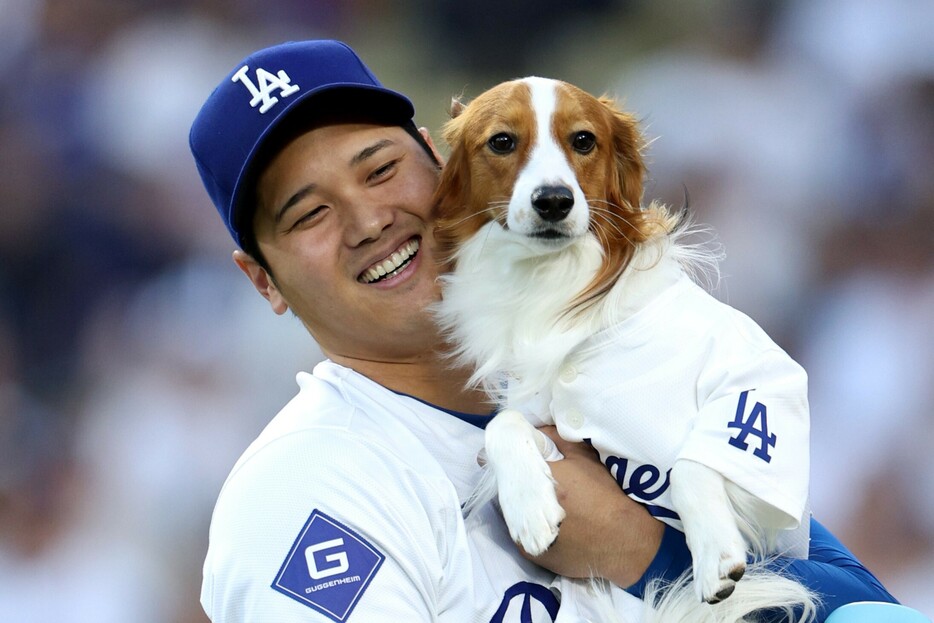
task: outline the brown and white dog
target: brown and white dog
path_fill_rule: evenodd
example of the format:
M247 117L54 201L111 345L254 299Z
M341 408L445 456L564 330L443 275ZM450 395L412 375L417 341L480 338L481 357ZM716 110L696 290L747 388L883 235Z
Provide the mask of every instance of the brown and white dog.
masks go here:
M617 109L611 99L594 97L569 84L537 77L499 84L465 105L455 101L443 136L452 149L436 196L439 245L452 261L452 270L443 277L443 300L436 309L439 322L451 338L458 359L476 369L472 381L486 388L502 409L486 429L488 472L512 538L533 556L545 551L557 536L563 514L545 458L546 442L532 424L556 424L562 437L591 442L628 494L653 474L671 499L658 513L683 530L693 556L693 606L709 611L689 620L742 620L747 613L762 607L799 608L807 618L813 611L812 595L797 583L757 569L742 580L749 550L761 556L780 551L776 535L797 526L806 513L807 433L806 396L796 433L782 432L782 444L803 444L804 490L796 480L788 506L762 501L741 478L722 474L716 461L692 460L693 454L678 454L679 446L688 445L696 414L708 398L720 405L727 398L701 385L696 372L668 377L671 396L684 396L692 410L673 424L653 413L609 403L597 408L561 406L558 392L590 365L593 378L605 373L606 356L594 364L594 336L611 336L622 324L661 310L659 299L688 298L692 312L658 320L673 332L660 341L678 358L681 338L713 330L702 323L693 327L691 317L725 316L734 322L739 314L685 281L684 273L705 259L703 252L679 242L680 218L655 202L643 208L643 140L634 117ZM642 447L613 448L624 418L641 430L675 430L674 441L649 441ZM743 324L776 364L793 382L791 402L800 407L803 369L773 353L774 344ZM765 430L765 409L761 401L761 422L745 414L747 387L732 424L761 439L767 453L776 436ZM647 466L628 486L622 464L635 454ZM717 603L731 596L730 614L716 615L702 602ZM631 389L635 397L669 392L667 385ZM727 352L723 366L733 366L736 353ZM740 452L743 438L722 452ZM650 495L632 495L645 504ZM620 350L621 361L634 355Z

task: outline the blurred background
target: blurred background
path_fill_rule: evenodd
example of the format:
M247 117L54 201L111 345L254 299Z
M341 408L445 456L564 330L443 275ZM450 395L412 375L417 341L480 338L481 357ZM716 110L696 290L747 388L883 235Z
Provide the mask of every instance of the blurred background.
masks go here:
M716 295L752 316L809 371L813 428L812 508L902 601L934 617L934 120L934 4L928 0L712 0L707 2L630 0L420 0L0 0L0 618L20 622L205 623L197 598L210 514L221 484L238 455L295 391L294 373L311 368L321 355L295 318L275 316L230 261L232 243L199 183L187 146L188 126L211 89L251 50L291 39L338 37L354 46L385 84L412 95L420 123L439 133L451 95L474 96L500 80L531 74L567 79L595 93L609 92L639 115L652 142L647 196L682 206L687 191L696 220L713 225L727 253Z

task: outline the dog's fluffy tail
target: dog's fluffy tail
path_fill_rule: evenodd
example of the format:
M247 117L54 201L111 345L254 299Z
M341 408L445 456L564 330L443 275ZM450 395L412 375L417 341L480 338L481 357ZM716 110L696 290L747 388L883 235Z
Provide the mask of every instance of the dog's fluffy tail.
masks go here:
M720 603L711 605L700 601L693 586L690 568L675 581L669 583L660 581L650 582L646 589L643 608L633 609L633 602L619 598L620 589L610 590L606 581L595 578L574 580L565 578L561 583L562 603L557 622L562 623L750 623L762 620L762 615L768 612L768 620L779 620L791 623L809 623L814 621L819 600L809 589L778 571L765 568L761 562L749 565L745 575L737 584L732 595Z
M753 614L765 610L781 613L781 620L799 623L808 623L814 620L819 599L814 593L800 583L778 571L766 568L762 562L749 565L743 578L738 582L732 595L718 604L709 604L699 601L692 585L689 570L673 583L651 582L647 588L645 595L646 608L641 623L739 623L759 620Z

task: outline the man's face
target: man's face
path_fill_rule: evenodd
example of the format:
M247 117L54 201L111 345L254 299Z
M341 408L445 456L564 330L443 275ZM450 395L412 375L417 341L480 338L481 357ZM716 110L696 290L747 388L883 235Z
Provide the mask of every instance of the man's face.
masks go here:
M258 181L258 204L254 225L257 242L275 277L267 296L278 314L289 308L301 319L323 349L331 358L373 361L407 361L422 358L438 344L437 331L425 307L439 298L438 270L432 234L431 201L438 177L438 166L402 127L349 123L318 127L294 139L273 159Z

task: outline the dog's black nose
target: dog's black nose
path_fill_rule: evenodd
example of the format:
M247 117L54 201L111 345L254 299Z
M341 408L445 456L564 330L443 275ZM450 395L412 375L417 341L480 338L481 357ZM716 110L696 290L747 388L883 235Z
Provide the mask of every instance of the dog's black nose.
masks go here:
M545 222L559 222L567 216L574 204L574 198L570 189L564 186L542 186L533 191L531 198L531 202L535 210Z

